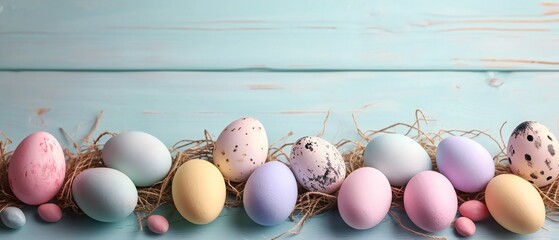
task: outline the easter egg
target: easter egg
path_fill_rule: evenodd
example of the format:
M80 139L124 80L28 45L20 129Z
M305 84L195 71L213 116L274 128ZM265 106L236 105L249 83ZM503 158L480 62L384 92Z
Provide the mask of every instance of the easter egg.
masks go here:
M553 182L559 174L559 157L556 153L556 148L559 148L559 143L556 138L547 127L539 123L531 121L526 121L516 127L510 137L508 142L507 153L511 169L513 173L525 179L539 187L545 186Z
M363 167L354 171L347 176L339 190L337 202L340 215L346 224L355 229L368 229L373 227L380 223L387 214L391 206L392 194L391 188L389 182L382 172L374 168L367 167Z
M74 180L72 186L72 192L74 200L80 209L88 216L98 221L105 222L116 222L124 219L133 212L137 204L138 195L135 185L127 175L117 170L110 168L91 168L85 170L77 175Z
M24 139L17 147L13 153L8 169L8 177L10 187L16 197L23 202L29 205L38 205L47 202L55 196L61 188L64 181L66 166L64 154L62 149L55 137L46 132L35 132Z
M257 119L246 117L232 122L222 131L215 143L213 154L213 161L224 177L234 182L242 182L247 180L250 175L256 168L265 163L268 153L268 140L264 127Z
M297 183L291 171L284 163L277 161L272 161L265 164L255 170L248 179L243 192L243 206L248 216L255 222L261 225L268 226L276 225L285 221L291 214L295 206L298 195Z
M458 233L462 236L465 237L469 237L474 235L476 231L476 227L474 222L470 219L466 217L459 217L455 222L455 228Z
M146 219L148 228L154 233L161 234L165 233L169 230L169 225L168 220L164 217L160 215L151 215Z
M5 209L0 212L0 219L5 226L12 229L18 229L24 226L26 222L26 218L24 214L20 208L14 207L6 207Z
M52 223L60 221L62 217L62 212L59 206L53 203L46 203L41 205L40 205L37 210L39 215L44 221Z
M186 162L178 168L174 176L172 184L172 195L175 206L181 215L190 222L196 224L208 224L217 218L224 206L226 195L225 181L219 170L211 163L205 160L194 159Z
M307 136L299 139L294 143L290 156L290 167L299 183L306 189L310 191L316 191L326 193L331 193L337 191L345 178L346 170L345 162L335 146L321 138L312 136Z
M420 172L432 169L432 162L426 151L415 141L407 136L396 134L386 134L374 138L368 143L365 149L363 157L365 166L375 168L382 172L393 186L405 186L408 181L416 174Z
M490 180L494 177L495 171L495 166L491 155L484 147L470 138L458 136L452 136L443 139L437 146L436 155L436 162L440 172L447 177L455 188L460 191L470 193L478 192L482 191Z
M458 206L456 193L450 181L443 175L434 171L424 171L415 175L407 184L404 194L404 207L407 214L411 221L420 228L426 231L433 232L437 232L449 227L454 219Z
M501 174L492 179L487 186L485 192L485 199L487 207L492 217L502 226L512 232L520 234L526 234L536 232L543 226L546 216L545 207L542 199L540 195L533 185L515 174Z
M150 186L161 180L166 176L170 169L172 161L170 153L166 146L158 139L150 134L138 131L129 131L117 135L108 140L104 146L102 151L103 161L107 167L113 168L122 172L128 176L133 181L136 186Z
M459 211L461 215L470 219L475 222L483 220L490 216L490 214L485 204L482 202L478 200L469 200L460 205L459 210Z

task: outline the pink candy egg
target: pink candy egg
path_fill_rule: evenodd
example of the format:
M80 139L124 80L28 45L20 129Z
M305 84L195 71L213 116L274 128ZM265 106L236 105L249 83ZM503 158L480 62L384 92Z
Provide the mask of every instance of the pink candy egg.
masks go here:
M160 215L150 215L147 219L147 224L149 229L153 232L158 234L162 234L167 232L169 228L169 224L166 218Z
M17 198L28 205L38 205L47 202L55 196L60 189L63 183L66 169L64 153L60 145L54 136L46 132L35 132L24 139L17 147L13 153L8 170L8 175L10 187Z
M423 171L412 177L408 183L404 193L404 208L411 221L420 228L426 231L435 232L442 230L449 227L454 219L458 206L456 193L452 185L448 179L440 173L433 171Z
M39 215L44 221L53 223L56 222L60 221L62 217L62 212L59 206L53 203L45 203L47 204L43 204L38 207L38 213Z
M486 206L483 202L476 200L470 200L465 202L459 207L459 211L462 216L466 217L475 222L478 221L485 219L490 216L490 214Z
M460 217L456 220L455 224L455 228L457 232L461 235L465 237L469 237L475 234L476 228L476 227L473 221L466 217Z
M356 229L368 229L373 227L380 223L387 214L391 206L392 194L391 188L388 180L382 172L374 168L368 167L362 167L351 173L344 181L339 191L338 198L338 208L341 216L345 223Z

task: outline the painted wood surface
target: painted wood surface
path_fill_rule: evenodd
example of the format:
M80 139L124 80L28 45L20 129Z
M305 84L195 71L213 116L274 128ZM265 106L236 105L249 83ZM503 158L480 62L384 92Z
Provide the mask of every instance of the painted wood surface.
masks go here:
M224 70L254 69L289 70L557 70L559 66L559 24L559 2L552 0L523 0L417 1L413 0L397 1L384 0L266 1L248 0L232 1L148 1L18 0L0 0L0 69L37 70Z
M266 128L271 144L293 130L293 136L286 141L293 141L304 135L317 135L321 130L326 114L330 113L324 138L332 142L344 139L359 140L352 118L354 114L362 130L379 129L397 122L413 123L416 108L422 109L431 122L424 128L431 131L442 129L480 129L498 138L500 125L508 121L503 130L505 141L515 125L525 120L536 120L546 125L553 131L559 131L559 112L554 110L559 99L557 94L559 73L553 72L15 72L3 71L0 75L0 129L17 143L33 131L44 130L54 133L57 138L64 139L58 128L63 128L76 140L84 138L100 111L104 114L95 135L105 131L143 130L157 136L168 146L182 139L200 139L205 128L215 137L232 120L248 115L260 119ZM27 207L28 224L20 231L12 231L0 226L0 239L32 239L44 234L57 239L173 239L181 237L197 239L269 239L292 227L293 223L288 221L278 226L266 228L253 224L242 209L225 209L215 222L205 226L191 225L172 209L161 210L171 221L171 231L160 237L139 229L134 215L120 223L102 224L83 216L65 215L63 222L47 225L37 218L35 207ZM418 237L401 229L390 217L386 217L380 225L370 230L360 231L351 229L344 224L336 210L311 219L297 239L349 238L354 239L412 239ZM523 236L510 233L492 221L478 223L478 233L471 239L553 239L559 231L559 224L550 221L535 234ZM498 151L496 144L481 137L479 141L493 153ZM458 238L453 229L449 228L437 234L452 239ZM408 226L413 226L405 216L401 215ZM67 147L69 142L60 141Z

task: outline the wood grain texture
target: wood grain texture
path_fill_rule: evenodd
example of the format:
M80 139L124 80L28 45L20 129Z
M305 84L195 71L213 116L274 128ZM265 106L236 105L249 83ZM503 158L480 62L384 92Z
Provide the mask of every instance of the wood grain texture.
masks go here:
M148 72L0 72L0 129L18 143L31 132L41 130L50 131L59 139L64 139L58 128L63 128L76 140L82 139L101 110L105 113L94 136L104 131L139 130L149 132L159 138L168 146L182 139L200 139L205 128L215 137L230 122L245 115L259 118L266 128L271 144L291 131L295 134L286 141L293 141L305 135L315 135L321 132L323 119L330 113L324 138L332 142L344 139L359 139L351 118L354 113L362 130L379 129L395 122L414 122L414 109L421 108L432 121L424 128L434 131L441 129L479 129L498 137L501 123L508 121L503 130L504 138L523 120L536 120L546 125L553 131L559 131L559 113L553 109L559 100L557 93L559 73L551 72L353 72ZM199 226L188 223L172 208L161 209L160 213L168 217L171 223L171 231L162 237L139 231L135 216L131 216L122 222L110 224L100 223L83 216L65 215L62 222L54 224L43 223L37 216L35 207L27 207L26 212L28 223L22 230L13 231L0 226L0 239L32 239L45 234L55 239L172 239L181 238L204 239L271 239L294 225L288 221L276 227L261 227L252 222L242 209L225 209L215 222L205 226ZM388 216L377 227L364 231L349 229L335 210L311 219L297 239L319 239L340 238L363 239L414 239L418 237L403 230ZM510 233L491 220L477 224L478 232L471 239L552 239L559 231L559 224L550 221L535 234L524 236ZM497 152L495 144L484 138L478 140L493 153ZM449 228L437 234L453 239L458 238L453 229ZM405 216L401 214L406 225L413 226ZM61 140L62 146L68 146L69 142Z
M510 2L505 0L489 1L482 0L462 1L414 1L364 0L342 1L333 0L319 1L270 1L242 0L233 2L225 1L188 1L174 0L163 3L155 1L74 1L0 0L0 69L25 70L216 70L481 70L559 70L558 43L559 2L522 0Z

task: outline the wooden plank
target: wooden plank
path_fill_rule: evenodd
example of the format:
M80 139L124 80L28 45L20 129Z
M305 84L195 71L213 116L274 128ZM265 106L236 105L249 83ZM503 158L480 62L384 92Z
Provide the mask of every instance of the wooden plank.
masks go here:
M110 72L0 72L0 129L18 143L29 133L39 130L50 131L63 140L58 128L65 128L75 140L82 139L100 110L105 113L94 136L104 131L142 130L155 135L169 146L179 140L201 138L203 129L208 129L214 137L232 120L247 115L259 118L266 128L271 144L291 131L295 134L286 140L292 141L301 136L319 134L326 113L331 112L324 138L333 142L343 139L358 139L352 120L353 113L363 130L379 129L395 122L414 122L414 109L421 108L432 121L425 129L435 131L441 129L481 129L496 137L502 122L509 121L503 130L505 139L519 121L538 120L557 133L559 129L559 113L553 110L559 98L555 91L559 86L559 73L553 72L490 73L478 72L334 72L322 73L300 72ZM136 217L132 215L124 221L112 224L99 223L84 216L65 215L62 222L45 225L36 215L36 207L26 207L27 225L18 231L12 231L0 226L0 239L25 239L45 235L58 239L156 239L174 239L178 238L209 239L226 238L237 239L269 239L291 228L294 224L288 221L274 227L262 227L253 223L241 209L224 210L214 223L204 226L190 224L172 209L161 209L160 213L168 217L171 223L171 231L162 237L138 230ZM403 230L389 216L373 229L362 231L354 230L345 225L335 210L311 219L297 238L306 239L344 238L359 239L414 239L418 237ZM525 239L525 236L510 233L492 221L477 223L477 234L471 239ZM551 239L559 232L558 223L547 221L544 229L528 236L532 239ZM436 235L458 238L453 229L449 228ZM494 154L497 150L494 143L479 139ZM401 215L405 224L413 226L405 216Z
M294 0L267 2L252 0L230 1L187 1L173 0L162 3L155 1L80 1L58 0L49 1L22 0L0 2L0 69L23 70L51 69L66 70L217 70L258 69L283 70L559 70L558 43L559 2L546 0L494 1L477 0L467 1L407 1L372 0L303 2Z

